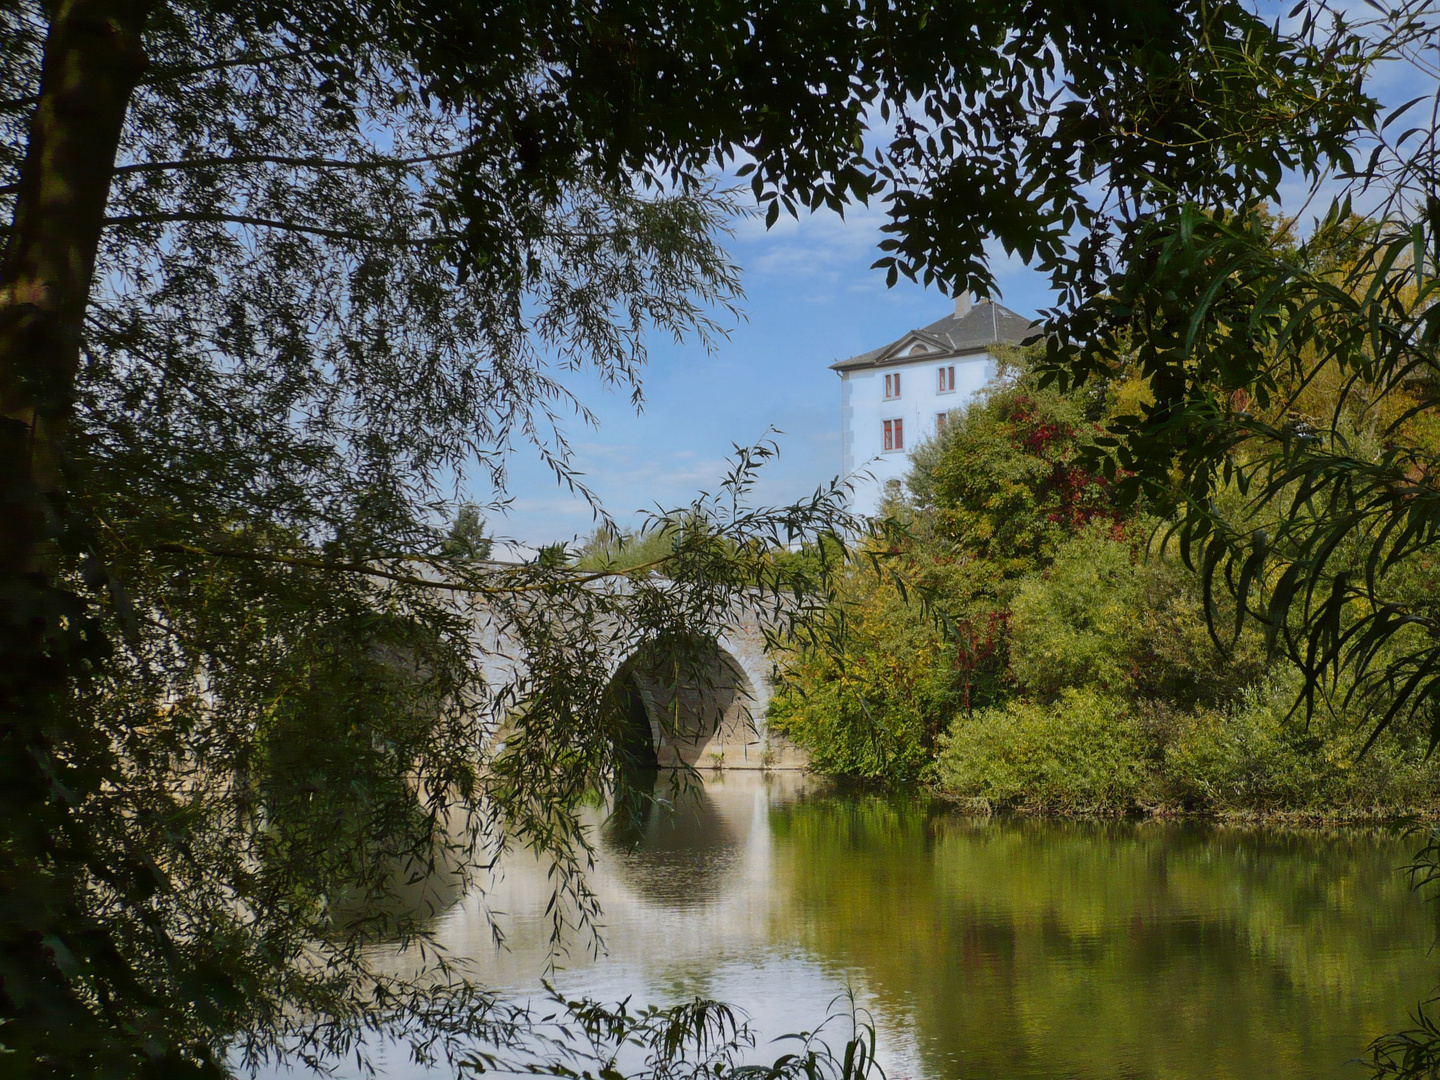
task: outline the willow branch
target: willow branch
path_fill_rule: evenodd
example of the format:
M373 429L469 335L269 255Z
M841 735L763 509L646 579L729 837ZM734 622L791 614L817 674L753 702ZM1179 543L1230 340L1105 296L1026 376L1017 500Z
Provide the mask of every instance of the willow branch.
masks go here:
M208 64L172 67L168 68L158 67L152 68L142 81L142 85L148 85L169 80L187 78L206 73L238 67L251 67L304 58L315 54L319 50L313 49L303 49L265 56L248 56L219 61Z
M313 235L335 240L396 247L439 245L459 238L454 233L421 238L407 237L387 237L347 230L305 225L273 219L241 215L181 212L164 212L160 213L127 215L105 218L105 226L177 223L233 224Z
M465 151L450 151L441 153L420 155L401 158L381 158L363 161L261 154L222 156L129 164L114 169L115 176L123 175L199 168L264 164L273 164L302 168L364 170L372 170L436 162L459 157Z
M629 567L589 571L550 581L534 582L512 585L481 585L474 582L427 578L385 570L372 564L352 561L337 562L306 556L287 555L276 553L241 551L194 544L163 543L150 546L149 550L160 553L185 554L261 562L376 578L401 584L441 591L488 595L510 595L544 591L573 586L581 586L604 579L624 576L659 566L673 558L673 553Z

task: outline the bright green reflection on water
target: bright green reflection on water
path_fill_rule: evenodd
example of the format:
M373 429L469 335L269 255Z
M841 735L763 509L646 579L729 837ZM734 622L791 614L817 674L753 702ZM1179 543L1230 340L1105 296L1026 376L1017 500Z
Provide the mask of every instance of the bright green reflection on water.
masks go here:
M802 777L729 774L671 815L656 812L638 830L605 831L592 883L604 903L607 956L595 962L577 948L557 976L566 992L663 1004L702 994L744 1006L767 1037L814 1026L848 981L875 1015L890 1077L936 1080L1113 1080L1118 1077L1268 1080L1364 1077L1353 1060L1374 1036L1406 1025L1407 1014L1440 980L1440 964L1428 951L1436 932L1435 909L1417 900L1398 871L1415 842L1381 832L1253 830L1151 822L1063 822L969 819L904 799L838 796ZM485 897L471 896L443 916L436 930L454 954L474 958L481 980L522 994L538 987L546 959L548 886L543 868L521 857ZM510 948L496 952L483 908L505 911ZM762 1046L758 1057L771 1060L782 1048Z
M1350 1060L1375 1035L1397 1026L1436 982L1436 961L1425 953L1435 933L1434 912L1412 896L1395 868L1406 860L1406 842L1372 833L1269 831L1144 822L976 821L890 799L809 798L771 815L774 880L789 892L789 927L808 948L860 976L881 1010L906 1014L926 1074L938 1077L1319 1077L1364 1075Z

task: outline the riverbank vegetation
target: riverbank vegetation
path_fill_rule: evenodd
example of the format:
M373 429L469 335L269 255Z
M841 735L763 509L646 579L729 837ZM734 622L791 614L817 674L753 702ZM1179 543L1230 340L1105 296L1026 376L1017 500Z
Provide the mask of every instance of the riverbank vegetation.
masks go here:
M1303 635L1252 617L1262 580L1226 582L1177 536L1176 504L1166 490L1126 491L1127 474L1113 468L1116 429L1154 401L1131 356L1116 354L1103 378L1064 390L1046 377L1043 348L1010 354L995 381L936 438L914 451L909 477L885 509L902 528L869 538L865 557L850 567L831 618L841 650L802 646L789 657L789 681L770 709L771 724L803 745L822 772L874 781L928 783L942 794L978 806L1048 812L1278 814L1331 818L1382 818L1430 808L1435 800L1440 769L1431 758L1428 710L1396 710L1373 736L1394 697L1358 692L1349 671L1306 679ZM1378 460L1402 442L1419 461L1440 452L1440 427L1420 405L1429 384L1390 393L1383 410L1323 364L1299 385L1277 387L1271 408L1235 397L1259 423L1296 424L1296 417L1336 417L1345 446L1359 460ZM1382 227L1356 219L1329 222L1333 234L1297 244L1287 225L1259 215L1255 224L1279 258L1312 261L1311 273L1353 281L1358 246ZM1231 483L1215 487L1211 513L1274 531L1293 510L1295 485L1247 491L1243 455L1235 456ZM1394 560L1379 575L1393 599L1427 605L1440 570L1430 553L1419 549ZM1379 645L1395 652L1413 646L1418 629ZM1366 548L1354 543L1348 566L1360 574Z

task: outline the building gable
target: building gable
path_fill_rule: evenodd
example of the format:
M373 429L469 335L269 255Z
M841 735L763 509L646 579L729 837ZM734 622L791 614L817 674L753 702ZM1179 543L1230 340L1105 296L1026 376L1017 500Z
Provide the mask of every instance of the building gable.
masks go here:
M1003 306L990 301L980 301L961 313L951 314L925 327L913 329L891 343L830 365L832 369L842 373L922 359L939 359L986 351L998 344L1018 345L1034 336L1037 324Z

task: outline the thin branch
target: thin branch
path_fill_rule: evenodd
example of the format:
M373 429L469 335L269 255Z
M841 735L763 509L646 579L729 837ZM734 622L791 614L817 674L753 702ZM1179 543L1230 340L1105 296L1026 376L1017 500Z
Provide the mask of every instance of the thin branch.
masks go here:
M257 66L304 58L315 54L319 50L313 49L301 49L285 53L274 54L267 56L253 56L241 57L200 65L152 69L142 81L142 85L149 85L168 80L188 78L193 76L236 67Z
M397 247L439 245L459 238L456 234L444 234L425 238L377 236L370 234L249 216L206 213L168 212L164 213L127 215L105 218L105 226L175 223L237 224L319 236L329 239Z
M372 564L349 561L336 562L305 556L293 556L274 553L238 551L191 544L162 543L151 546L149 550L162 553L185 554L263 562L378 578L396 583L443 591L488 595L510 595L550 590L570 586L581 586L604 579L624 576L661 565L673 558L673 554L665 555L631 567L590 571L550 581L505 586L479 585L471 581L438 580L384 570Z
M118 176L131 174L223 166L237 166L255 164L274 164L302 168L368 170L436 162L460 157L465 151L449 151L443 153L420 155L402 158L385 158L361 161L259 154L225 156L139 163L117 167L113 173Z

